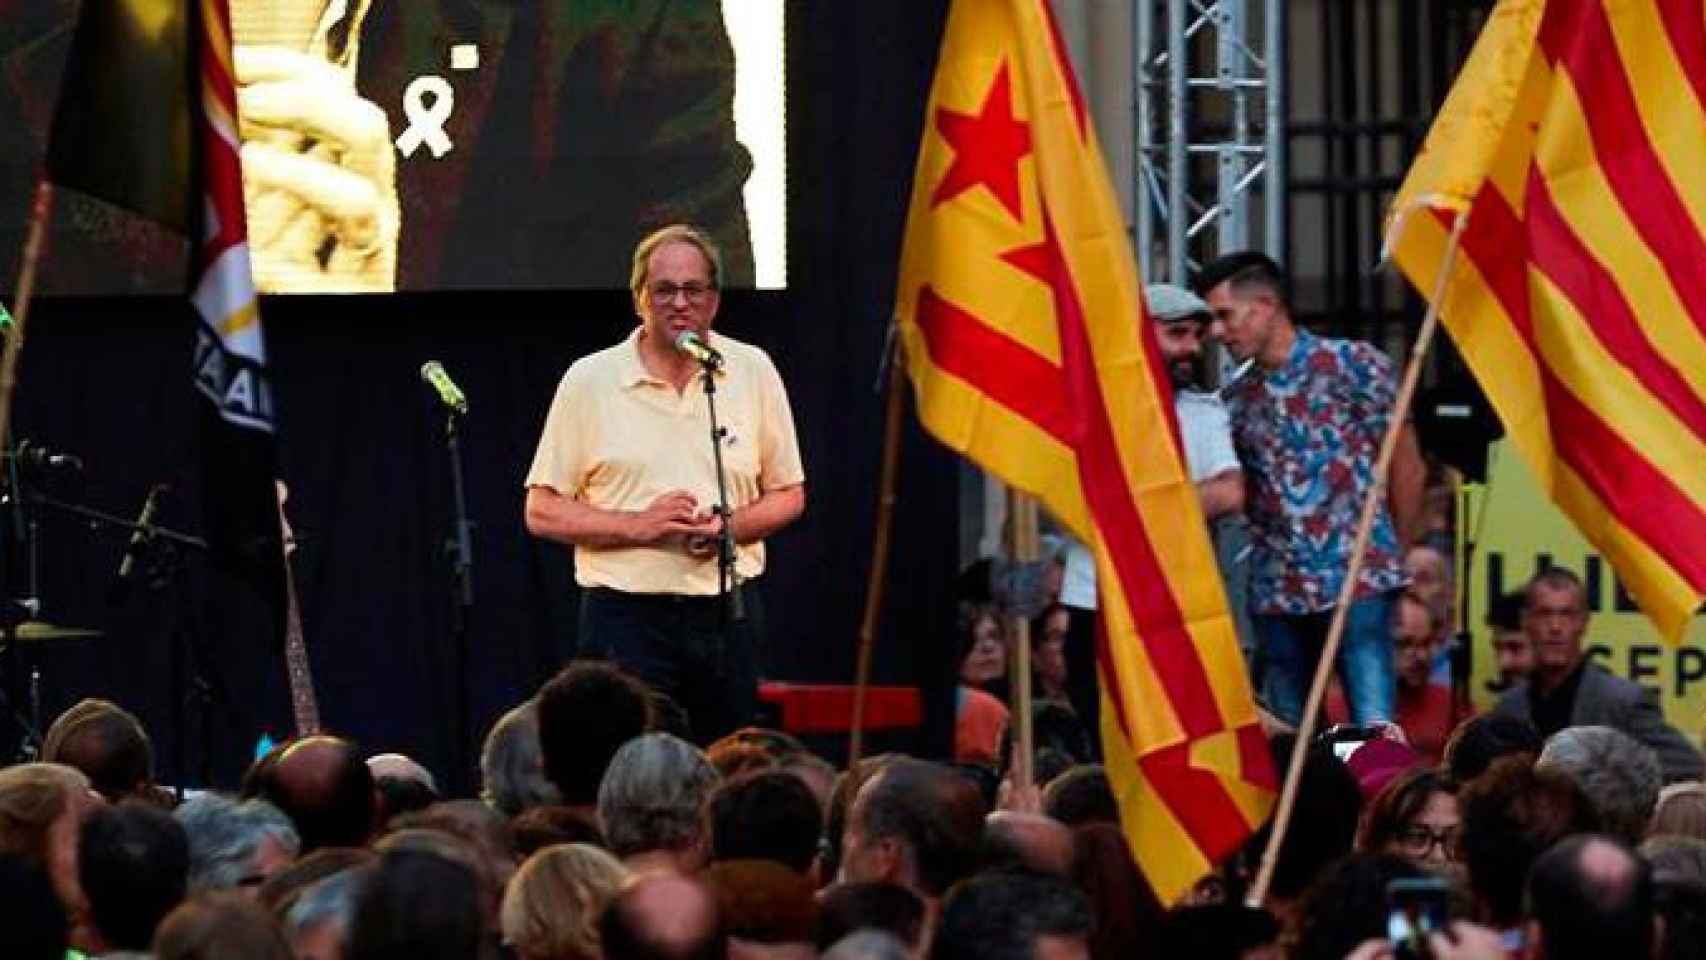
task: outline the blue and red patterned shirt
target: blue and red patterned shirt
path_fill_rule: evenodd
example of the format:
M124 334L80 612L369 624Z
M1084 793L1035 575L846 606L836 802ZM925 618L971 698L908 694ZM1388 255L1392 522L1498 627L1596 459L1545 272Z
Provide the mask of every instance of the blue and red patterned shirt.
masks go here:
M1380 350L1364 342L1318 337L1300 328L1285 366L1270 371L1257 366L1225 390L1234 441L1248 487L1246 507L1252 542L1251 611L1260 614L1303 614L1334 608L1347 570L1364 495L1372 488L1374 468L1396 394L1392 363ZM1402 586L1405 582L1396 534L1386 503L1381 503L1356 594L1358 599Z

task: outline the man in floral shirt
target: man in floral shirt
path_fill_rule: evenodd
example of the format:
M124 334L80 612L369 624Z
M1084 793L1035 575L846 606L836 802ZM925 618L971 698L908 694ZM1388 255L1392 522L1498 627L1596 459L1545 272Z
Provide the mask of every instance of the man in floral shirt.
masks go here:
M1258 684L1276 716L1297 724L1348 568L1360 510L1373 485L1373 472L1396 393L1392 363L1381 351L1366 343L1316 336L1292 324L1283 270L1264 254L1248 252L1226 256L1206 266L1197 280L1214 314L1212 334L1240 361L1254 361L1223 392L1230 411L1234 441L1249 488L1246 503L1252 541L1250 608L1257 637ZM1396 592L1405 585L1400 534L1419 511L1423 469L1412 429L1406 426L1392 467L1390 501L1380 506L1340 646L1338 670L1356 724L1391 722L1395 692L1394 660L1389 628Z

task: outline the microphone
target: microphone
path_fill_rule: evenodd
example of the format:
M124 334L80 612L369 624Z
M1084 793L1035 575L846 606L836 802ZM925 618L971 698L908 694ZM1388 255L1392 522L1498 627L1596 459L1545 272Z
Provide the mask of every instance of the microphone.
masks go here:
M84 468L84 463L80 457L70 454L53 453L49 449L26 440L20 440L15 451L6 455L23 466L37 470L48 469L52 470L65 469L81 472Z
M165 484L155 484L148 493L136 521L137 527L133 532L118 569L117 577L121 582L129 579L144 546L152 539L153 533L151 526L158 511L160 499L169 487Z
M719 369L723 363L723 358L719 351L712 348L697 334L689 329L678 334L674 342L676 349L688 355L709 369Z
M431 360L423 364L420 370L421 379L432 387L446 406L458 414L466 415L468 411L467 399L459 387L455 384L439 361Z

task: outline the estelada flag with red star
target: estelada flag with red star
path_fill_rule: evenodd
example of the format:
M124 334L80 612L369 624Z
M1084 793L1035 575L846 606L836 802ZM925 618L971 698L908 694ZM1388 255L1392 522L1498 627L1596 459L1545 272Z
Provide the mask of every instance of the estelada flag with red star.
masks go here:
M1133 856L1163 902L1172 902L1244 841L1271 809L1275 780L1204 519L1183 461L1169 380L1141 304L1139 275L1082 95L1046 0L957 0L952 5L928 107L901 262L897 310L921 420L936 437L1016 488L1032 494L1096 556L1102 625L1097 637L1105 761Z

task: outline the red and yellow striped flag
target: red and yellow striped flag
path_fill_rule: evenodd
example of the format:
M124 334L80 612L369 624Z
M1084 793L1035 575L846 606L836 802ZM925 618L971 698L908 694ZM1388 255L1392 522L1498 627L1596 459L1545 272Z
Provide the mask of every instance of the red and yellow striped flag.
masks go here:
M1444 322L1540 484L1614 566L1622 582L1667 638L1677 639L1706 592L1706 73L1706 12L1700 0L1506 0L1495 9L1396 200L1387 244L1397 264L1425 296L1434 291L1455 218L1467 216L1458 257L1439 305Z
M927 110L901 265L896 305L922 421L934 435L1017 488L1034 495L1096 555L1104 630L1098 639L1105 759L1131 850L1160 898L1170 903L1243 841L1270 810L1274 777L1200 507L1182 461L1170 387L1150 324L1143 321L1138 272L1093 130L1047 0L954 0Z

